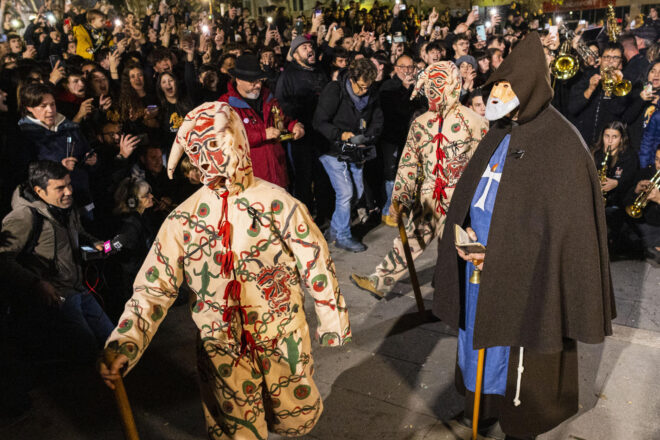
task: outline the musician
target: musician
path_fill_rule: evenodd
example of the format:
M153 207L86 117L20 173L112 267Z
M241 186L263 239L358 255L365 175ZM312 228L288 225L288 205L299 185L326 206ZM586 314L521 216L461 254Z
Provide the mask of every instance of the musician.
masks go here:
M601 85L602 78L601 73L604 68L614 68L613 74L622 77L623 57L623 51L619 43L608 43L601 55L601 70L591 69L586 71L572 89L566 108L570 117L588 145L595 143L599 134L607 123L616 120L621 120L626 108L626 99L616 96L606 97Z
M606 200L606 216L608 228L608 242L612 251L617 244L620 232L625 220L625 215L623 199L633 183L638 167L637 157L629 147L626 125L619 121L613 121L605 125L593 150L594 159L601 177L601 189ZM608 161L604 160L609 150Z
M660 191L657 184L653 187L650 186L650 180L656 173L660 172L660 143L656 148L654 164L640 170L635 177L634 184L630 189L624 200L625 207L631 205L639 195L648 190L648 203L642 212L642 217L638 220L632 220L634 228L640 237L647 257L660 264Z
M433 313L459 332L456 386L465 396L465 416L471 417L477 367L477 349L486 349L481 414L484 423L488 419L497 419L508 438L528 439L549 430L578 411L577 341L599 344L611 330L613 299L606 241L606 225L600 185L592 158L574 127L551 106L552 92L549 73L538 33L532 32L519 43L489 80L493 87L486 108L486 117L494 122L469 162L454 191L438 253L434 279ZM456 254L454 225L462 226L475 239L486 246L485 254ZM480 284L467 283L475 267L482 270Z

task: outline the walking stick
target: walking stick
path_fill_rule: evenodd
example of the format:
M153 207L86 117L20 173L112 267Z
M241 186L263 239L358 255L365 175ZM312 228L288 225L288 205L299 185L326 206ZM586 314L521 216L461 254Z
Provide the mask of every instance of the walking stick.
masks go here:
M472 440L477 440L478 432L478 426L480 407L482 385L485 356L485 349L478 349L478 360L474 399L472 429ZM473 263L475 267L473 273L470 278L469 282L476 285L480 284L480 277L481 271L476 267L480 262L475 260Z
M408 239L403 220L402 215L399 215L398 220L398 227L400 236L402 243L411 281L418 310L421 315L425 315L425 309L421 294L421 290L414 265L414 261L412 255L409 244ZM395 201L391 201L396 211L400 213L400 204Z
M115 389L113 390L115 399L120 416L122 427L126 440L139 440L139 436L125 388L121 377L114 381ZM110 354L106 351L104 351L104 363L110 368L112 361Z

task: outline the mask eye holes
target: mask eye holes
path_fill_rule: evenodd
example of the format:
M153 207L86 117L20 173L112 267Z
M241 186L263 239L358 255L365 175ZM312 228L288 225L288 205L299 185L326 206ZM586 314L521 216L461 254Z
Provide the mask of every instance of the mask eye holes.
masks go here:
M190 153L195 154L197 154L199 150L199 146L197 144L193 144L190 149Z

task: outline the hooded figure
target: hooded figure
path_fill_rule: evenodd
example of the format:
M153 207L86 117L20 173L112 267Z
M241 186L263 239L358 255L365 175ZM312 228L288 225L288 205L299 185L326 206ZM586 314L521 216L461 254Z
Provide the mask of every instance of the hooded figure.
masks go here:
M407 140L400 159L392 196L393 203L397 202L410 213L405 226L413 258L420 256L432 239L442 235L447 211L455 187L473 153L488 129L488 122L472 110L460 104L461 79L457 66L451 61L442 61L431 65L420 75L411 98L423 93L429 101L429 110L414 120L410 128ZM401 239L397 235L392 249L371 275L363 276L352 274L351 279L358 286L380 299L408 272Z
M477 366L476 349L486 348L480 419L499 419L502 430L510 437L528 438L549 430L578 411L577 341L599 344L610 333L614 307L607 249L607 229L596 167L582 139L574 127L549 104L552 98L549 73L538 34L533 32L520 42L489 80L494 85L486 113L500 118L481 141L456 188L447 218L449 227L440 242L434 280L433 313L459 331L456 386L466 396L465 417L471 419ZM463 254L458 259L453 225L460 225L486 247L485 255ZM481 261L481 283L473 285L469 280L474 268L473 260ZM512 110L510 103L516 99L519 104Z
M171 176L184 151L202 174L204 186L167 216L134 283L134 293L107 344L107 350L118 355L109 372L101 372L106 380L124 364L131 370L143 353L176 297L180 285L185 281L195 295L190 312L199 330L198 365L203 405L209 438L264 439L270 430L284 436L302 436L312 429L322 411L321 397L312 378L311 340L303 308L305 286L314 299L318 325L315 336L324 346L338 346L350 341L351 334L346 305L340 291L327 245L304 205L277 186L253 176L246 133L239 115L226 103L215 102L201 105L188 114L179 130L171 152L168 169Z

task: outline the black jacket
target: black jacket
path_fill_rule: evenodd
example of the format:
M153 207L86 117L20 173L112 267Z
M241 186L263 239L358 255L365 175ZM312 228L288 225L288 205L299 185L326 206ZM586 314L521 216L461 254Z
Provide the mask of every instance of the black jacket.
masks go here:
M634 84L645 82L646 78L645 75L649 68L649 61L640 52L628 61L622 72L625 78L629 80Z
M321 93L328 81L327 76L321 71L315 68L311 69L305 69L296 62L291 62L285 67L284 71L280 74L277 85L275 96L283 110L284 114L303 123L307 129L312 127L312 121L315 109Z
M617 206L622 207L624 197L634 182L635 176L638 169L638 162L636 154L628 148L624 153L619 154L615 163L609 162L607 169L607 177L618 181L618 186L613 190L607 193L607 202L606 206ZM602 149L594 153L595 164L600 170L604 157L604 153Z
M381 134L383 129L383 114L378 95L374 92L373 88L368 91L369 97L368 104L361 112L357 110L346 88L347 74L342 74L339 79L328 84L323 91L319 99L314 116L313 126L315 130L319 131L328 142L326 153L335 156L340 152L340 147L337 143L341 138L342 132L351 132L355 134L363 134L368 137L378 138ZM366 124L366 130L362 131L360 126L362 119Z

